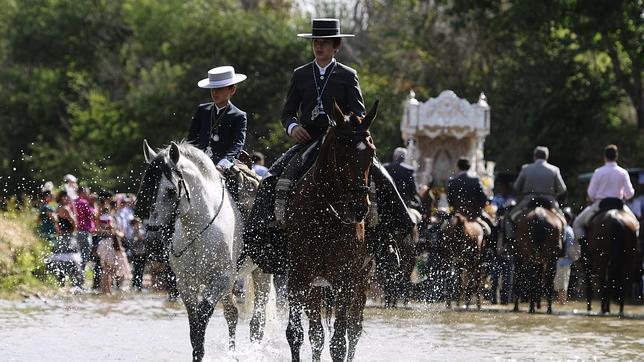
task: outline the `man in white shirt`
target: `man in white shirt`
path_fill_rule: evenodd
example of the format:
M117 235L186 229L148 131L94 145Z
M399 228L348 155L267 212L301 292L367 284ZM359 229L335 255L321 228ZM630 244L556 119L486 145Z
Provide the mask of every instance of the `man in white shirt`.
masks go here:
M590 220L599 210L599 204L603 199L610 198L615 198L625 201L633 197L634 191L628 172L623 168L617 165L618 149L616 145L608 145L605 149L605 164L594 172L587 191L588 197L592 204L588 206L578 215L573 224L574 233L577 239L585 238L587 225ZM624 204L623 210L636 219L629 207Z

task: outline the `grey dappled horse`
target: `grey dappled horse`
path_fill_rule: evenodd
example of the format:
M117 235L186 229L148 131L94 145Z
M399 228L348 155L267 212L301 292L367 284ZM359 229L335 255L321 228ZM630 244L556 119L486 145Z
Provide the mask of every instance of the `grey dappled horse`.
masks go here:
M255 309L251 324L251 340L262 340L265 320L265 309L270 288L270 274L264 274L249 261L245 262L239 274L236 269L236 263L241 252L243 222L241 214L225 186L224 178L211 161L202 151L187 143L175 143L156 154L144 140L144 154L148 167L142 180L137 203L137 215L146 220L148 230L164 230L170 265L177 277L177 286L188 313L194 361L200 361L204 355L204 338L207 325L216 304L221 300L224 307L224 315L228 324L230 349L234 349L238 313L232 293L233 284L240 274L252 271L255 288Z

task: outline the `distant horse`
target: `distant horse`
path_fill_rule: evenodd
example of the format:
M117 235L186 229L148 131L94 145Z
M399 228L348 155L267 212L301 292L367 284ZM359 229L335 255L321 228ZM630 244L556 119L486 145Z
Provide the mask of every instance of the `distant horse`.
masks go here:
M444 232L444 243L443 247L446 254L444 259L449 263L448 267L453 270L452 277L446 277L444 290L447 307L451 308L451 301L455 299L458 306L461 296L465 297L466 304L468 308L473 293L476 293L476 308L481 309L481 280L483 276L482 264L485 241L483 226L477 221L460 213L456 213L449 220Z
M238 312L232 294L233 284L237 277L236 263L242 248L242 217L227 189L223 177L205 153L187 143L174 144L156 154L144 141L144 156L149 165L143 177L137 199L136 214L147 222L147 229L153 232L163 231L169 254L169 263L176 275L179 293L187 309L190 327L190 336L193 349L193 361L201 361L204 355L204 338L207 325L217 302L221 300L224 306L224 314L229 328L229 348L234 349ZM258 305L256 298L256 313L250 325L255 327L250 337L261 338L262 318L264 305ZM264 289L270 285L270 275L255 273ZM253 269L248 262L245 267Z
M416 249L419 238L419 227L422 217L420 213L414 209L409 208L408 210L410 217L415 224L410 235L407 235L401 242L397 242L395 238L391 238L388 242L377 246L387 248L376 254L380 256L376 266L376 274L383 290L384 298L384 306L387 308L395 308L397 304L397 299L403 298L406 303L408 301L411 293L411 275L416 263L416 259L417 253Z
M333 361L350 360L354 358L356 346L362 331L363 310L365 305L368 276L373 262L365 237L365 220L369 207L369 177L375 151L369 128L376 114L377 102L364 118L351 114L345 116L336 104L334 108L334 124L330 125L324 138L315 164L295 187L293 198L286 210L288 243L288 276L289 321L286 333L293 360L298 362L304 335L301 320L302 307L309 318L309 333L314 361L319 361L324 344L324 331L321 318L322 286L333 288L335 312L334 333L329 347Z
M593 296L593 289L598 291L601 297L601 313L610 313L610 293L612 289L620 308L619 315L623 317L625 291L628 287L635 269L636 247L637 240L635 231L637 227L637 221L622 211L623 203L618 199L611 199L613 204L606 202L605 206L600 203L601 212L594 217L589 226L588 235L588 244L586 250L586 270L588 277L586 288L587 304L588 311L591 311L591 300Z
M529 313L535 313L535 305L540 305L541 296L545 293L548 305L547 313L552 313L552 301L554 294L554 280L556 269L556 262L562 251L562 234L565 222L549 208L538 206L531 210L523 217L518 220L516 247L514 248L516 260L516 282L514 290L514 311L519 311L519 298L526 295L530 301Z

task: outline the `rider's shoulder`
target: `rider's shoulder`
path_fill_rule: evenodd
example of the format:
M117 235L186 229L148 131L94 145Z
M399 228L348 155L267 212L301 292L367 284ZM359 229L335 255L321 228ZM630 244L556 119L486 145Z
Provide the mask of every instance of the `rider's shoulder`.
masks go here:
M339 62L337 62L337 64L338 70L347 72L352 74L353 75L357 75L357 71L354 69L350 67Z
M207 103L203 103L199 104L198 109L201 110L208 110L208 111L212 109L214 102L205 102Z
M299 73L303 72L312 65L312 62L309 62L305 64L298 67L293 70L294 73ZM309 71L310 73L310 68Z

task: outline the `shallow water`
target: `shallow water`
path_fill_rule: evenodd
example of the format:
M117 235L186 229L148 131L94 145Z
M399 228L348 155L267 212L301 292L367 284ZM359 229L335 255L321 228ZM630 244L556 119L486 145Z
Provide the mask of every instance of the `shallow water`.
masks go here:
M365 312L364 332L358 346L356 361L535 360L575 361L582 360L644 360L644 321L641 317L642 307L627 306L627 312L636 313L635 318L623 318L592 316L573 312L574 308L583 309L581 302L556 309L558 315L511 313L506 309L484 306L484 311L445 311L441 305L417 305L392 311L370 306ZM186 312L181 304L166 302L162 294L126 294L117 297L63 295L47 298L31 297L21 301L0 301L0 360L7 361L188 361L191 355ZM218 308L211 320L206 337L206 361L283 361L291 358L284 332L287 321L282 313L270 312L265 341L251 346L249 341L248 310L243 310L238 330L236 352L227 352L227 334L222 310ZM302 359L310 360L310 347L306 336ZM323 361L330 361L327 334L327 346L323 353Z

